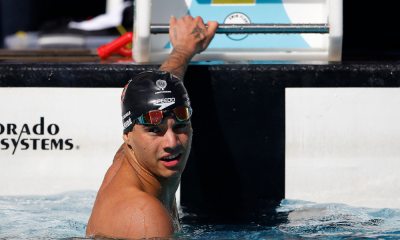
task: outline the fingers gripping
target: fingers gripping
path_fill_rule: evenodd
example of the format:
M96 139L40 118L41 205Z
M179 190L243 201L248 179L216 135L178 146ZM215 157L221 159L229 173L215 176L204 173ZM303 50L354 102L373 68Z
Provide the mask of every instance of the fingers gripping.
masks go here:
M215 34L217 29L218 29L219 23L215 21L209 21L207 22L208 28L208 33L211 35L208 35L212 38L213 38Z
M203 19L199 16L198 15L195 19L198 28L201 41L204 41L207 37L207 28L203 21Z
M177 20L175 17L171 17L170 22L170 39L173 46L179 45L189 49L194 54L199 53L205 50L211 41L214 35L219 23L210 21L208 23L208 29L203 20L200 16L194 18L190 15L186 15L186 16Z
M204 49L209 45L211 41L214 37L217 29L219 25L218 22L214 21L207 21L207 27L208 25L207 33L207 37L205 41L204 42Z
M187 14L185 18L188 20L193 20L193 17L192 16L188 14L188 16Z
M199 53L203 51L207 48L211 41L214 37L216 31L219 25L218 22L214 21L207 21L207 26L204 23L203 19L199 16L198 15L195 19L196 22L198 27L201 32L202 49L199 52Z

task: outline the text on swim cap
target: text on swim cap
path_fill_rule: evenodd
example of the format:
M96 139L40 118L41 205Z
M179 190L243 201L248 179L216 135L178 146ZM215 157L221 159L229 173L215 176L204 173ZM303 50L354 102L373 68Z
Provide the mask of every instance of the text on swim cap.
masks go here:
M161 98L163 99L159 99L155 100L154 105L156 105L161 106L157 109L159 110L162 110L169 106L173 105L174 103L175 105L175 98Z
M122 120L123 120L131 114L131 113L129 110L127 113L123 115Z
M130 118L128 120L123 123L123 126L124 130L132 124L132 122Z
M155 100L155 104L158 105L162 103L168 103L175 102L175 98L162 98L164 99L159 99Z

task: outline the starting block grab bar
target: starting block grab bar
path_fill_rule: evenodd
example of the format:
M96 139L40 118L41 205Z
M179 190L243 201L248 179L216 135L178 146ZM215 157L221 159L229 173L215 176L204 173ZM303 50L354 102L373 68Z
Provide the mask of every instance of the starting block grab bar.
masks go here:
M277 34L314 33L324 34L329 33L329 24L220 24L216 32L218 34L266 34L270 33ZM150 29L150 34L169 34L169 24L151 24Z
M189 13L194 17L201 16L206 23L209 19L220 23L217 33L207 50L195 56L192 61L202 61L223 60L227 61L244 60L315 61L341 61L341 55L343 28L342 13L342 0L288 0L263 1L237 0L135 0L133 48L132 54L135 61L139 63L144 62L162 62L172 50L172 46L169 41L169 20L171 16L182 17Z

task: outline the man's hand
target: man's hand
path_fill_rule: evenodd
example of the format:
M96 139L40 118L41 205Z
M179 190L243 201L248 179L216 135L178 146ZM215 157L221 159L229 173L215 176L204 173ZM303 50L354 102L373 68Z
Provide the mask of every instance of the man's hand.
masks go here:
M174 17L171 17L170 22L170 40L174 48L159 70L169 71L183 81L183 77L186 71L187 66L194 55L205 50L213 38L218 27L218 23L214 21L207 21L208 29L205 25L201 17L194 18L188 14L187 16L178 20Z
M208 29L203 22L203 20L199 15L195 18L189 15L185 16L187 17L181 18L177 21L175 17L171 17L170 22L170 41L174 47L183 46L194 55L201 52L205 50L213 38L218 27L218 22L212 21L207 21Z

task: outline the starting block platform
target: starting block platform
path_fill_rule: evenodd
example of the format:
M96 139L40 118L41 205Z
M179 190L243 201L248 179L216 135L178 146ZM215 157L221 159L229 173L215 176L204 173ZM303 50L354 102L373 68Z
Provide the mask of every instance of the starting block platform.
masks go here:
M229 61L239 60L322 61L341 61L341 55L343 28L342 13L342 0L135 0L134 41L133 57L136 62L160 62L164 60L172 49L168 34L158 34L163 31L155 31L158 27L169 25L170 16L183 17L190 13L193 17L201 16L206 24L207 20L220 22L221 27L207 50L195 56L194 61L224 60ZM249 28L260 25L257 31L243 33L243 28Z

